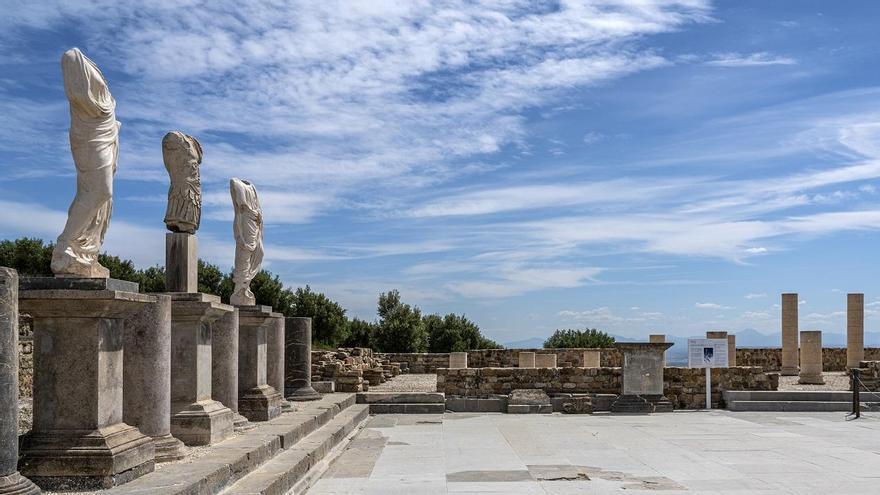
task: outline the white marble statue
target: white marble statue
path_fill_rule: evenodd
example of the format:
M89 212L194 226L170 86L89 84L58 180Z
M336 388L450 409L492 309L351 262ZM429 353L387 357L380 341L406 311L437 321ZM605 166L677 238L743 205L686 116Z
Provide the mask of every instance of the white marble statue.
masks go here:
M61 63L66 95L69 101L71 120L69 132L70 146L77 173L77 191L68 212L67 224L58 238L52 255L51 268L57 277L105 278L109 276L108 270L99 264L97 259L111 217L113 178L117 167L119 123L115 118L115 101L108 88L107 82L96 65L77 48L73 48L64 53Z
M235 262L233 274L234 292L229 300L232 305L255 305L255 298L249 287L251 281L260 269L263 256L263 220L256 189L250 182L233 177L230 181L230 190L233 204L235 209L233 230L236 243Z
M194 138L178 131L171 131L165 135L162 141L162 146L164 163L170 177L170 185L168 193L168 203L164 221L168 229L172 232L194 234L200 225L201 203L201 193L199 167L202 160L203 153L199 142Z

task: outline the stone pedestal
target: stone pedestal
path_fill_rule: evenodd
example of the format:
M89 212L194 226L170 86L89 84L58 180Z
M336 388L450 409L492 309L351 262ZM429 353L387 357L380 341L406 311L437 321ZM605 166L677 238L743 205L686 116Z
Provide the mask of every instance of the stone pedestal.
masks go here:
M653 334L649 336L649 343L666 343L666 334ZM666 354L664 351L663 356L663 366L665 367L667 363L666 358Z
M847 369L858 368L860 361L864 360L864 294L858 293L851 293L847 295Z
M453 369L468 368L468 352L449 352L449 368Z
M292 410L292 404L286 400L283 396L285 377L285 319L283 316L275 317L267 332L267 384L277 391L280 395L282 393L281 406L282 413Z
M305 401L321 399L321 395L311 385L311 357L312 319L307 317L287 317L285 324L285 363L286 367L285 386L285 397L291 401Z
M156 297L137 293L137 284L110 279L42 278L21 278L19 299L21 311L34 317L34 368L33 429L25 439L19 464L21 472L45 489L87 489L106 488L125 483L154 469L154 445L152 439L134 427L123 422L123 353L124 321L151 303L156 303Z
M181 292L194 293L198 291L198 280L197 269L198 265L197 244L197 237L193 234L168 232L166 236L166 292Z
M611 406L612 412L638 413L665 412L672 411L672 403L663 395L664 389L663 353L674 344L670 343L618 343L614 346L624 354L622 395Z
M171 298L166 295L153 295L157 302L147 304L137 313L125 321L124 328L123 405L123 421L138 428L144 434L153 438L155 446L155 462L163 462L181 459L184 454L182 442L171 435L170 422L171 342Z
M271 307L259 305L255 306L239 306L239 412L251 421L267 421L276 417L281 413L281 394L267 383L267 362L268 332L281 315L273 312Z
M238 412L238 369L239 337L239 312L237 307L232 312L228 312L213 323L212 328L212 398L230 409L233 413L233 424L235 431L241 431L255 427L247 419Z
M823 369L822 350L822 331L804 331L800 333L801 344L800 353L800 370L798 384L824 384L824 380L822 374Z
M18 276L16 271L10 268L0 267L0 398L0 472L0 495L31 495L40 493L40 489L29 480L18 473L17 468L19 451L18 440L19 418L18 400L19 396L18 371L19 367L18 358L19 351L18 334Z
M798 295L795 293L786 293L782 295L781 301L782 349L780 375L791 376L798 375Z
M536 368L536 356L535 352L519 352L518 354L519 368Z
M583 351L583 367L588 368L596 368L601 367L601 355L600 351L596 350L592 350L588 351Z
M535 354L535 368L557 368L557 354Z
M736 340L735 335L727 335L728 345L728 366L733 367L737 366L736 351Z
M171 434L188 445L208 445L224 440L233 434L233 413L229 408L212 398L212 324L226 314L233 311L233 307L221 303L218 296L201 293L170 293L172 318L171 329Z

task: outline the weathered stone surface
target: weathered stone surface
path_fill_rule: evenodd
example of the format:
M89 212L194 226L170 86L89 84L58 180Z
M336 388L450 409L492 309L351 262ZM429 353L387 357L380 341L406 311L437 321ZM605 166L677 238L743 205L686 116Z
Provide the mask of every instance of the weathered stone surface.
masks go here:
M551 354L539 353L535 355L535 367L540 368L557 368L557 354Z
M283 397L285 378L285 318L279 314L273 318L271 323L267 328L267 384L277 392L282 395L281 400L281 405L282 411L288 411L292 409L292 405Z
M312 319L307 317L287 317L285 324L285 395L288 400L295 401L318 400L321 396L312 386L311 376L312 372L311 348L312 332Z
M188 233L180 233L168 232L166 236L166 266L165 279L167 292L183 292L194 293L198 291L198 278L197 269L198 265L197 240L195 235Z
M864 294L860 293L852 293L847 295L847 349L846 368L849 369L859 367L859 363L865 359L864 336Z
M273 312L270 306L239 306L239 412L251 421L267 421L276 417L281 413L281 394L268 384L268 334L270 329L281 315Z
M18 443L19 421L18 396L19 389L18 376L18 340L19 336L18 321L18 274L13 268L0 267L0 397L4 398L0 402L0 495L31 495L41 492L32 482L18 473L17 469L19 449Z
M314 389L320 394L327 394L335 392L335 383L331 381L315 381L311 383L311 384Z
M533 352L528 352L524 351L519 353L518 358L518 368L536 368L536 354Z
M550 398L545 391L538 389L517 389L511 391L508 398L508 405L541 405L550 404Z
M800 352L800 370L798 383L805 384L823 384L824 380L822 376L822 333L819 331L802 331L800 334L801 347Z
M781 317L782 331L781 329L782 343L781 367L780 371L782 375L791 376L798 374L798 294L794 293L787 293L781 295Z
M622 354L614 348L600 349L572 348L548 349L489 349L468 351L468 367L473 368L500 367L520 367L520 353L547 354L556 354L558 363L571 362L574 367L584 367L584 351L595 350L601 351L601 367L620 367L622 363ZM400 363L401 368L407 372L420 374L433 373L440 368L447 368L449 364L449 353L377 353L376 356L392 362Z
M468 356L467 352L450 352L449 355L449 368L468 368Z
M562 411L567 414L592 414L593 410L591 397L586 396L584 397L572 397L563 401L562 407Z
M601 366L601 355L600 351L596 350L589 350L583 352L583 357L584 367L591 368L597 368Z
M116 291L135 293L139 292L139 285L133 282L109 278L73 278L67 277L63 278L49 277L24 277L20 279L20 291L53 290Z
M728 362L729 366L737 366L737 357L736 336L731 334L727 336L728 342Z

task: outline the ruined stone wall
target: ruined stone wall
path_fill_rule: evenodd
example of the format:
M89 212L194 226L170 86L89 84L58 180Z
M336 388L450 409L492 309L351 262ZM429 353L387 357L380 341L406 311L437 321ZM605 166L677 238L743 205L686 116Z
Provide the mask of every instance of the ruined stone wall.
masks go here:
M468 351L468 368L485 368L489 367L512 368L518 367L519 357L519 352L534 352L538 354L556 354L558 366L562 367L564 363L569 362L574 366L583 366L583 352L587 350L601 350L601 363L603 367L622 367L622 354L614 348L596 349L580 348L560 349L489 349ZM441 368L449 367L449 353L381 353L380 355L392 361L401 363L402 371L410 373L434 373Z
M738 348L736 352L737 365L746 366L760 366L766 371L779 371L781 367L781 348ZM846 348L823 348L823 371L846 371ZM865 361L880 360L880 348L865 348Z
M33 362L33 343L32 320L29 315L19 315L19 397L32 397L34 360Z
M405 373L424 374L435 373L437 369L449 367L449 353L379 353L378 355L392 362L400 363L401 372Z
M541 389L548 393L587 393L620 394L622 371L620 367L587 368L536 368L532 369L498 368L438 369L438 391L451 395L471 396L506 395L516 389ZM703 407L705 399L705 371L701 369L677 368L664 368L664 393L677 409L697 409ZM759 367L737 367L712 370L713 403L722 401L722 390L776 390L778 386L778 376L765 374Z

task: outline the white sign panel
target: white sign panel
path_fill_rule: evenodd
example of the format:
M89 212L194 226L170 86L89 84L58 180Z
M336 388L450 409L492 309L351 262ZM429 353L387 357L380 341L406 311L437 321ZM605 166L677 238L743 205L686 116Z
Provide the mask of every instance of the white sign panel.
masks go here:
M728 368L728 343L727 339L688 339L688 366L691 368Z

